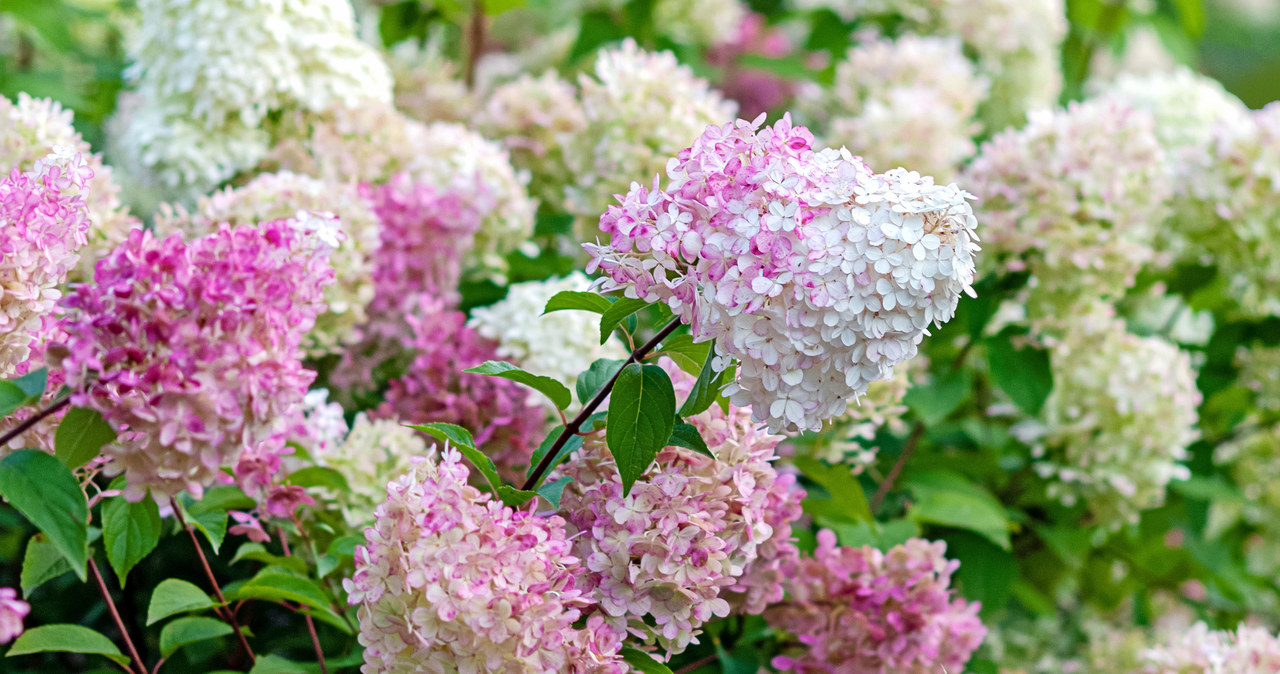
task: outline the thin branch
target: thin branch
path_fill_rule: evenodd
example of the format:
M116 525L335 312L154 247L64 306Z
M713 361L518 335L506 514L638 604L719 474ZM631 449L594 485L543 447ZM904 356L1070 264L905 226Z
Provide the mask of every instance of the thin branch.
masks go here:
M91 556L88 560L89 568L96 584L108 607L111 615L120 632L135 666L141 674L147 674L146 666L126 628L95 561Z
M478 61L483 52L485 37L485 13L483 0L473 0L471 21L469 29L469 48L464 76L467 89L473 89L475 84L475 78Z
M321 674L328 674L327 666L323 652L312 617L309 615L303 614L320 668ZM291 551L287 539L287 535L283 527L279 527L279 533L283 551L286 557L291 557Z
M579 431L583 423L588 419L610 394L623 369L630 364L639 362L680 326L680 319L674 319L660 330L654 337L633 352L608 382L603 385L590 402L586 403L582 409L569 424L567 424L523 486L523 490L532 490L553 464L557 455L571 437Z
M23 433L38 423L45 418L65 407L70 403L70 395L68 394L20 423L2 436L0 436L0 447L6 447L9 442Z
M256 656L249 645L233 611L229 607L192 527L188 525L180 507L175 498L171 496L170 501L171 506L180 524L187 532L200 561L204 572L211 586L220 605L218 612L221 617L233 627L241 646L252 662L256 663Z
M874 513L887 495L906 463L917 447L925 429L923 423L917 422L914 426L901 454L885 479L881 483L869 504L870 510Z

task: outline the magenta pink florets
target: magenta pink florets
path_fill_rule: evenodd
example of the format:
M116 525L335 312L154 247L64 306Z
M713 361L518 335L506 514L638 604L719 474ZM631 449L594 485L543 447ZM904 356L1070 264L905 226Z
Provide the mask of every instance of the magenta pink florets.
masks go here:
M20 374L35 347L38 353L53 323L49 320L61 295L59 289L79 260L77 251L86 244L90 226L85 198L86 186L93 173L80 154L63 149L36 162L32 171L25 173L16 168L0 179L0 379Z
M376 510L376 523L365 532L366 544L356 549L356 574L344 583L351 603L359 607L360 643L365 646L365 672L577 672L622 671L616 654L622 643L599 631L599 621L587 622L584 631L573 627L587 601L576 583L581 561L573 555L563 520L505 506L468 484L469 472L455 449L439 454L433 449L404 475L387 485L387 501Z
M66 300L67 355L63 362L74 405L98 410L120 436L103 451L114 460L108 470L125 473L128 481L127 499L140 500L149 488L157 497L188 490L198 497L246 450L255 449L277 433L276 423L300 403L315 373L302 368L300 343L324 305L321 290L334 279L326 258L331 248L323 242L322 219L272 221L259 226L227 227L187 244L177 235L161 240L139 229L96 266L95 283L79 287Z
M576 532L575 551L584 561L583 582L607 620L621 635L629 632L674 654L681 651L696 638L703 623L731 612L730 599L748 612L760 612L767 600L781 599L782 591L773 568L790 546L790 521L798 516L803 491L793 489L793 479L779 477L771 464L778 439L759 430L745 410L731 408L727 415L716 406L687 420L699 429L716 459L672 446L658 453L657 463L625 498L615 464L599 434L587 438L582 450L574 454L550 479L563 475L573 478L563 493L560 512ZM681 396L686 395L694 379L667 364Z
M847 151L811 150L812 135L786 118L760 130L761 118L708 129L692 146L668 162L666 186L649 189L637 185L599 220L600 231L611 237L606 245L585 244L592 257L588 272L603 271L598 288L668 305L690 328L696 342L716 338L717 364L727 366L729 356L740 361L736 378L725 390L735 404L752 409L753 418L775 430L819 429L824 421L841 415L873 381L893 377L894 367L914 356L928 327L951 319L961 293L972 293L976 222L965 192L900 168L878 175Z
M22 634L24 630L24 620L30 611L30 604L18 598L16 589L5 587L0 589L0 644L7 643Z
M821 530L814 556L801 558L784 571L788 601L770 608L765 615L771 625L792 634L800 644L772 661L779 670L817 674L827 672L846 674L936 674L943 668L959 673L987 634L977 615L980 605L952 597L949 579L960 563L944 558L945 543L914 539L884 552L868 547L859 548L837 547L833 532Z
M467 326L465 314L447 308L440 300L418 295L413 311L405 315L412 336L408 346L416 350L416 356L403 377L391 382L386 402L378 408L376 418L396 418L412 424L440 422L460 425L472 433L476 443L494 462L505 479L521 482L530 457L545 434L545 423L540 408L529 406L529 389L509 380L462 372L489 360L498 360L497 343L484 338Z

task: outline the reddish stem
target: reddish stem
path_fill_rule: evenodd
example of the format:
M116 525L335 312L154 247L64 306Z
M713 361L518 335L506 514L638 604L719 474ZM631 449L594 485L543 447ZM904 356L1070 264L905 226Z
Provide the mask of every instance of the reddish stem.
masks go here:
M256 657L249 644L233 612L229 607L192 527L188 525L177 500L170 496L170 503L174 513L180 524L187 532L200 561L204 572L211 586L220 605L218 613L221 618L233 627L242 648L249 657L251 662L256 663Z
M145 664L138 651L122 620L117 608L106 586L96 562L90 557L88 561L88 565L95 582L109 609L111 615L124 640L134 665L141 674L147 674ZM128 671L133 672L131 667Z

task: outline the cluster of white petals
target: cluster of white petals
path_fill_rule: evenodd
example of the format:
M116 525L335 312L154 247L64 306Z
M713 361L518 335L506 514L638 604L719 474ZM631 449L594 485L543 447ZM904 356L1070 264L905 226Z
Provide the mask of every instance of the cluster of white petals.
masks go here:
M1270 674L1280 670L1280 638L1264 628L1242 624L1232 631L1213 631L1202 621L1187 630L1172 634L1167 642L1146 650L1139 655L1141 666L1127 674Z
M93 175L87 182L87 190L83 195L89 223L87 242L80 251L80 263L67 274L70 281L91 279L93 264L123 240L129 231L142 224L120 202L120 187L114 182L111 168L104 164L101 155L93 153L89 145L73 127L73 113L54 100L46 98L33 98L21 92L15 102L0 95L0 170L32 171L36 162L53 152L56 147L66 147L79 154Z
M663 27L669 37L681 44L705 46L717 44L731 39L748 10L742 0L657 0L653 7L653 19L654 25Z
M564 153L574 137L586 129L587 121L575 87L551 71L536 77L525 74L492 90L473 120L476 128L487 137L501 140L510 153L512 163L520 170L530 172L530 192L545 203L562 208L565 198L565 189L575 178Z
M988 267L1005 271L1028 269L1033 277L1027 311L1035 318L1078 314L1080 305L1099 298L1119 298L1132 283L1139 269L1154 258L1153 246L1158 226L1168 213L1172 187L1164 151L1157 138L1151 114L1110 99L1097 99L1082 103L1072 103L1064 110L1034 112L1024 129L1008 129L987 142L962 177L965 186L981 196Z
M594 222L618 194L627 192L632 180L639 178L646 182L662 171L669 157L692 143L707 125L732 121L737 105L725 99L670 52L647 53L629 39L619 47L599 52L592 75L580 75L581 99L588 126L573 137L563 153L576 182L566 192L570 211L579 217L582 240L594 240Z
M385 182L398 173L407 173L411 182L456 195L472 208L483 209L480 228L464 265L499 274L506 269L505 255L515 249L532 235L537 204L527 192L528 176L513 167L509 153L499 144L460 124L442 122L424 125L383 104L369 104L356 109L340 108L318 117L302 116L290 122L306 130L306 137L286 140L272 151L272 160L283 168L331 180Z
M1274 290L1280 283L1280 103L1274 103L1251 113L1245 121L1222 120L1214 129L1211 140L1195 153L1187 193L1178 198L1175 222L1179 235L1187 238L1190 257L1207 257L1230 279L1230 295L1239 301L1242 312L1251 316L1280 315L1280 295Z
M1137 521L1139 511L1163 504L1167 483L1190 476L1182 461L1187 458L1187 447L1199 436L1196 427L1201 398L1188 354L1158 337L1139 337L1125 331L1123 322L1099 314L1083 317L1077 326L1049 349L1054 386L1042 410L1034 467L1041 476L1050 479L1048 494L1068 505L1083 502L1104 530Z
M205 191L264 157L270 145L261 127L271 112L299 109L319 112L339 104L355 105L365 100L391 101L391 73L376 51L356 38L352 6L342 0L143 0L138 3L142 18L126 76L136 87L136 97L131 103L117 147L128 155L126 163L146 170L146 178L173 190Z
M511 284L506 298L492 305L473 309L468 325L483 337L497 342L497 355L535 374L549 376L573 388L579 374L600 358L625 359L628 353L621 343L611 339L602 346L597 337L598 317L591 313L578 311L560 311L542 315L546 304L556 294L563 291L588 291L592 281L578 271L564 278ZM529 399L534 403L540 400L540 396Z
M881 169L906 166L944 182L954 174L961 161L975 153L973 138L982 128L974 117L989 88L989 83L964 56L959 38L905 34L894 40L870 35L849 50L844 60L837 64L831 95L835 115L826 134L832 145L843 145L862 156L871 166Z
M317 451L313 449L312 454L318 463L341 473L350 489L336 496L336 501L347 523L353 527L363 527L372 524L375 508L385 499L387 483L410 468L411 458L427 454L427 446L422 433L408 427L397 419L384 419L370 420L364 413L357 415L346 437Z
M896 433L904 429L903 415L909 410L902 401L913 380L921 376L922 357L917 357L897 367L892 378L870 382L865 394L842 416L832 420L829 428L815 438L814 442L806 447L799 442L792 443L801 446L796 449L833 464L846 464L856 475L875 463L879 448L872 444L878 429L887 428Z
M976 221L966 192L900 168L878 175L846 150L812 151L809 131L784 120L760 130L761 118L709 129L669 164L667 185L650 190L637 185L600 219L600 230L612 238L607 245L585 245L593 258L587 272L604 271L599 288L667 305L690 327L695 342L715 339L718 366L727 367L730 356L739 360L736 378L724 392L772 430L820 429L824 421L842 415L872 381L893 377L895 367L915 356L928 327L951 319L961 294L973 291Z
M286 171L259 175L244 186L225 189L209 197L200 197L194 212L181 208L162 208L155 221L158 232L181 231L188 240L216 231L221 224L248 225L294 217L301 211L333 214L338 217L338 225L345 236L329 259L335 273L335 283L325 289L326 311L319 315L303 346L310 356L319 356L336 351L358 339L359 335L355 328L366 320L365 308L374 298L373 270L371 257L378 247L380 227L377 218L354 184L330 182Z

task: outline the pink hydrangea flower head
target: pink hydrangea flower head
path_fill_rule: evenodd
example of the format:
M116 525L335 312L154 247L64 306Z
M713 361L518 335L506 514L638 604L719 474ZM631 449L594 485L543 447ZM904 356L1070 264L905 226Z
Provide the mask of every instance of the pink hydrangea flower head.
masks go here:
M374 416L378 418L394 417L411 424L440 422L456 424L470 430L479 448L494 461L503 477L512 481L521 481L531 454L544 437L545 421L538 407L529 407L530 390L510 380L462 372L489 360L499 360L496 342L484 338L466 325L464 313L448 309L442 301L423 295L415 297L416 310L405 315L412 335L409 346L417 352L405 376L391 382L386 401Z
M818 546L812 556L801 558L783 571L789 601L770 608L764 615L771 625L795 636L799 644L772 661L779 670L810 673L837 672L852 674L935 674L943 669L960 672L987 632L976 615L981 605L953 597L949 579L960 563L945 559L945 543L914 539L883 552L870 547L857 548L837 547L834 533L824 529L818 533Z
M914 356L929 327L951 319L961 293L973 293L976 224L967 193L901 168L878 175L845 150L812 151L809 130L791 125L789 115L772 127L761 128L764 117L708 129L693 145L668 162L666 186L647 188L633 183L631 191L601 217L599 226L610 242L584 245L593 258L587 272L603 271L598 288L668 305L690 328L695 341L716 340L717 363L724 368L732 357L740 362L736 378L725 390L736 405L751 407L755 421L766 423L771 431L821 428L823 421L841 415L872 381L893 377L895 367Z
M7 643L22 634L24 630L23 620L30 613L30 604L18 598L17 591L12 588L5 587L0 589L0 644Z
M771 463L779 437L764 433L750 418L749 411L731 407L728 413L715 406L687 420L699 429L716 459L672 446L660 451L654 468L624 496L617 469L600 434L591 435L551 478L573 477L563 493L560 512L579 535L574 540L576 554L584 560L582 580L605 619L620 635L631 633L674 654L695 640L703 622L726 615L734 608L758 614L767 602L782 599L776 568L792 549L789 523L800 515L799 503L805 492L794 488L794 478L778 476ZM695 378L678 370L669 361L664 364L673 375L679 395L687 395Z
M81 154L60 146L54 153L36 161L31 171L24 172L16 168L0 179L0 289L0 378L14 377L46 339L53 322L48 320L55 311L61 293L59 289L79 260L78 250L86 244L90 225L85 199L88 182L94 175Z
M358 612L366 673L444 671L493 672L621 671L617 653L622 643L596 634L598 624L587 623L585 631L573 628L588 600L576 584L581 562L573 554L563 520L505 506L468 484L469 472L456 449L432 450L386 487L386 501L377 508L375 524L365 531L365 545L356 548L354 576L343 583ZM606 645L611 651L590 650Z
M220 468L234 465L245 450L256 450L283 431L276 421L289 418L315 376L300 364L302 339L324 307L323 290L334 278L326 257L332 248L325 218L271 221L258 226L224 227L187 245L177 234L161 240L139 229L96 266L95 283L78 287L65 301L67 341L62 363L76 406L98 410L119 434L103 451L114 459L107 470L127 475L127 498L138 501L148 490L160 497L188 490L199 498L206 486L225 477Z

